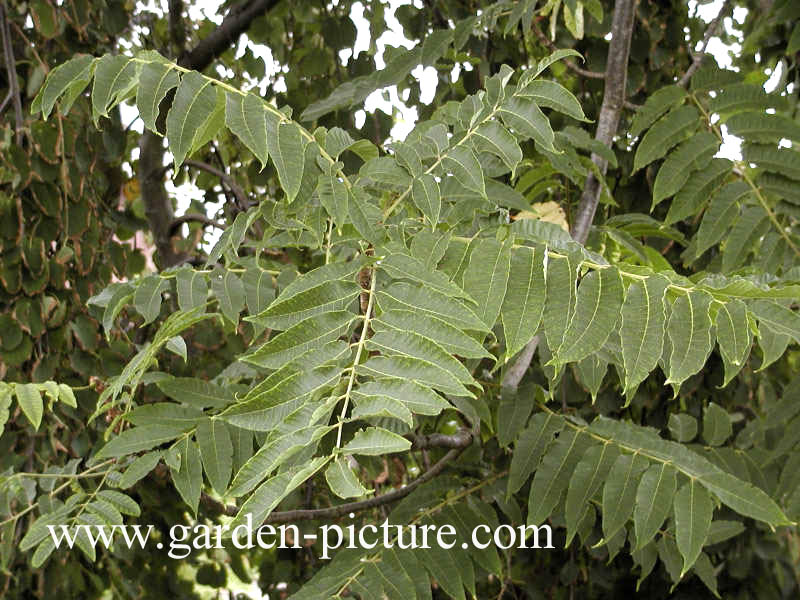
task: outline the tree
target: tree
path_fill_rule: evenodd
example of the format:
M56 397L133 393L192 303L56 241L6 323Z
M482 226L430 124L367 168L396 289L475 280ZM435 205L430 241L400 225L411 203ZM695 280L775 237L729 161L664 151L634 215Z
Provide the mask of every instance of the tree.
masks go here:
M414 49L385 49L385 69L373 71L376 40L387 27L380 2L365 5L371 48L342 64L338 52L356 45L350 3L248 1L220 8L221 20L193 19L181 1L170 1L167 22L141 6L45 1L2 7L0 18L6 67L3 148L0 403L3 415L2 560L8 597L35 595L157 597L167 590L189 598L251 580L273 595L284 582L294 598L617 597L623 593L759 598L797 595L796 548L800 314L799 166L796 109L800 16L793 2L726 2L708 24L679 2L432 2L395 11ZM528 550L498 545L408 550L382 547L338 550L330 563L314 548L286 550L201 547L182 561L167 561L151 547L95 549L80 525L154 524L164 537L172 525L241 525L249 514L255 524L295 524L310 534L323 524L453 525L463 540L477 524L507 533L529 525L556 548ZM405 140L385 140L393 120L378 112L357 129L354 116L371 92L394 84L421 117ZM731 38L731 13L745 36L730 70L705 53L711 37ZM206 195L177 218L165 176L197 185ZM265 76L265 64L240 39L244 33L286 67L261 96L252 84ZM417 65L435 67L439 81L433 103L421 104ZM57 550L46 526L64 524L78 550ZM718 155L728 135L742 139L741 159ZM141 119L143 134L122 122L121 106ZM222 229L212 248L203 242L205 228ZM218 215L204 206L223 199Z

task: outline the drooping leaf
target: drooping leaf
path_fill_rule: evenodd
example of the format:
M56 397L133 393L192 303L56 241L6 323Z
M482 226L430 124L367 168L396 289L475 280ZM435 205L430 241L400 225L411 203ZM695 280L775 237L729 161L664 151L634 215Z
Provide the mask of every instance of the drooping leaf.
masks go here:
M595 495L606 478L612 466L619 455L619 449L612 444L601 444L589 447L576 466L570 477L565 506L565 518L567 526L567 539L565 546L569 545L572 539L577 532L579 522L590 501Z
M668 377L665 383L670 383L677 389L681 383L702 369L712 348L710 308L712 298L707 292L691 291L687 294L678 297L673 304L667 327L671 348Z
M209 481L216 492L222 495L226 489L231 476L233 449L229 430L225 423L218 419L202 419L197 426L196 437L202 460L203 468Z
M531 484L528 506L527 524L537 526L549 517L569 483L568 478L575 468L580 459L591 443L591 439L583 433L571 429L561 433L550 449L544 455Z
M636 496L642 473L648 467L649 463L641 454L621 454L616 460L610 470L603 489L602 505L603 509L603 520L602 525L604 538L607 542L613 538L631 516L634 510Z
M681 571L681 577L692 567L697 559L706 540L711 522L713 510L713 501L704 487L694 479L690 480L682 486L675 495L674 501L676 540L679 552L683 558L683 565Z
M636 549L640 549L650 542L661 527L671 510L677 484L675 469L667 463L650 465L642 476L637 489L633 516L636 541L635 545Z
M510 272L511 244L513 237L509 237L504 244L494 239L480 240L470 255L470 262L463 275L463 287L476 302L478 315L487 327L492 328L499 316L505 295Z
M166 131L169 143L169 148L174 157L175 171L182 164L193 148L195 137L202 129L207 120L212 114L216 106L217 98L216 92L210 81L195 71L190 71L183 76L176 92L172 107L167 116L166 125Z
M506 360L512 357L532 339L540 325L546 297L543 263L535 249L528 247L520 247L512 253L507 287L501 310L501 315L506 346Z
M664 295L669 281L662 277L652 276L641 282L633 282L627 290L621 312L620 336L625 373L625 382L624 389L626 396L645 379L655 367L661 357L663 349L666 316L665 318Z
M611 333L618 319L623 299L623 290L621 277L618 270L614 267L590 272L582 278L577 294L575 314L571 319L565 332L562 342L556 351L555 358L560 362L576 362L597 351L601 348Z
M369 492L359 481L349 464L346 456L340 456L329 465L325 472L325 478L332 492L339 497L344 499L362 497Z
M202 464L199 446L187 436L180 440L178 447L180 454L180 470L170 467L170 470L175 487L186 504L191 508L192 512L196 515L202 488Z
M226 96L225 115L225 124L245 145L261 163L262 169L266 166L269 154L267 140L266 119L265 115L266 109L262 100L253 94L240 95L228 92Z

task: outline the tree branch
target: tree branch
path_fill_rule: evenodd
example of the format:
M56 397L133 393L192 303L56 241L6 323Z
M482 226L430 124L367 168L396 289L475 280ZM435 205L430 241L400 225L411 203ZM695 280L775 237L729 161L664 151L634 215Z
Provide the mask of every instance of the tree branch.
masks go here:
M606 67L606 83L595 138L610 148L618 126L621 111L624 105L630 46L634 21L636 0L618 0L615 4L612 26L612 34ZM595 214L601 189L600 183L591 173L587 178L575 220L572 225L571 232L573 238L581 244L585 243ZM605 175L607 168L607 161L599 155L592 153L592 160L598 167L601 174Z
M692 55L692 63L678 82L681 87L686 87L693 75L700 66L706 54L707 47L711 38L716 32L731 4L729 0L725 0L718 14L709 25L705 32L700 50ZM690 47L690 54L693 52Z
M431 444L427 446L417 446L417 448L437 446L434 442L442 442L441 447L451 447L445 456L419 477L405 486L387 493L364 500L321 509L302 509L271 513L263 524L271 524L323 519L332 519L395 502L407 496L418 487L439 475L451 461L457 458L472 441L472 436L467 430L463 430L452 436L433 434L416 438L417 442ZM223 504L204 494L200 497L205 505L210 507L219 514L234 516L239 512L240 508L236 506Z
M220 178L224 185L229 188L236 198L237 203L242 211L248 208L248 203L246 195L242 189L232 178L232 177L223 171L205 162L190 159L183 161L185 165L205 171Z
M22 145L23 118L23 114L16 72L16 62L11 41L10 30L8 25L6 4L3 1L0 5L0 34L2 37L2 44L8 80L9 92L13 104L15 115L15 138L17 145Z
M201 41L191 50L180 57L179 64L184 67L200 71L204 70L215 59L229 48L243 32L247 30L254 19L272 8L277 4L279 0L246 0L231 8L220 25L208 36Z
M140 179L145 211L160 259L162 267L175 265L186 259L185 254L175 252L172 244L171 235L174 214L171 201L166 192L164 185L163 154L164 156L163 138L151 131L146 129L140 139ZM277 0L245 0L232 8L227 14L220 26L195 46L191 51L183 53L179 58L178 63L185 68L202 71L216 58L226 50L250 25L255 18L277 4ZM170 3L171 21L175 21L175 11L182 10L181 2L174 0ZM161 118L165 116L173 97L172 93L161 103Z
M204 215L193 213L189 213L177 218L172 221L170 228L171 235L176 234L178 230L184 223L197 222L220 229L225 229L225 224L217 222Z
M617 0L615 4L611 31L612 35L606 65L604 94L595 138L610 147L617 129L621 111L624 105L627 71L635 12L636 0ZM596 210L600 193L600 183L591 173L587 178L576 217L571 229L572 238L581 244L585 244ZM515 392L529 366L539 342L538 334L529 342L518 356L517 360L505 372L502 382L502 387ZM604 175L607 169L607 161L593 152L591 159Z

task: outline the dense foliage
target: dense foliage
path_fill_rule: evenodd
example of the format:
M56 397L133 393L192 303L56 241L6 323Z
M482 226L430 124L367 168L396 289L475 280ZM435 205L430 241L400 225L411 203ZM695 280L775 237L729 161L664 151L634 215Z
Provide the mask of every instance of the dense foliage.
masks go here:
M247 1L228 10L221 23L190 21L180 2L170 2L168 21L140 6L41 1L3 9L2 26L8 78L0 177L1 244L0 408L3 416L0 530L8 596L150 597L170 591L190 598L252 581L273 595L285 584L293 598L617 597L624 593L693 597L790 598L798 594L800 364L800 163L797 112L800 12L793 2L725 4L709 26L679 2L437 2L395 11L414 49L385 49L385 69L374 70L375 41L387 27L380 2L363 5L373 39L369 49L341 64L338 52L356 45L349 3ZM173 562L152 550L96 550L79 534L76 551L55 550L46 525L220 523L296 523L308 531L326 522L351 523L356 523L453 524L463 534L477 524L552 525L556 549L344 550L322 562L317 550L206 550ZM354 116L371 92L393 85L421 117L405 140L387 139L392 119L376 111L357 129ZM731 8L745 37L730 70L703 53ZM253 85L266 75L251 46L229 47L244 32L286 66L261 95ZM178 218L164 182L191 180L206 196ZM435 67L439 79L433 103L421 104L417 65ZM742 140L740 160L718 152L731 133ZM141 119L143 134L122 125L120 104ZM208 227L223 229L212 246L203 242ZM222 198L218 215L206 211Z

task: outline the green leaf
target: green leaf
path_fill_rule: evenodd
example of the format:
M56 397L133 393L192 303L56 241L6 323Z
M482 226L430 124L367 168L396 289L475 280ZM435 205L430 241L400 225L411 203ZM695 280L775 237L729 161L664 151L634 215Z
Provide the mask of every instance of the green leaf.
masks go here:
M401 355L375 356L357 367L357 373L377 377L391 377L411 380L453 396L476 397L459 380L448 371L428 361Z
M732 434L732 423L729 414L720 406L710 401L704 412L703 423L703 439L711 446L719 446L725 442Z
M680 553L683 558L683 566L681 572L681 577L693 566L699 555L708 535L714 507L713 502L705 488L695 480L691 479L679 489L674 500L676 541Z
M238 324L240 312L245 308L245 291L243 283L236 274L227 269L221 274L218 272L211 275L211 288L219 304L220 309L227 319L233 323Z
M248 459L235 475L228 491L227 495L238 497L245 495L253 489L276 469L303 449L312 445L322 437L330 428L326 427L303 426L308 423L308 419L292 418L300 413L294 413L280 424L281 429L273 430L267 440L255 454ZM296 424L301 429L292 429Z
M634 172L665 156L670 149L689 136L699 127L699 114L696 108L692 106L682 106L671 111L665 116L660 118L644 136L639 143L634 159Z
M138 457L129 465L119 480L119 486L122 490L130 488L152 471L161 459L161 451L155 451L149 452Z
M246 523L246 518L249 514L253 523L262 524L278 504L295 489L304 482L328 462L329 457L316 457L304 466L298 466L273 476L256 489L247 501L242 505L238 514L230 524L231 532L237 526Z
M565 331L563 341L555 352L555 359L560 362L576 362L597 351L602 347L613 330L618 319L623 300L623 292L621 276L615 267L588 272L582 279L577 294L575 313Z
M348 201L349 193L347 187L338 177L331 175L321 175L318 180L317 191L320 201L328 214L341 231L347 220L349 212Z
M470 262L463 275L463 286L476 302L478 309L478 315L489 328L493 327L500 313L506 291L510 270L511 251L513 236L509 236L503 244L494 239L479 240L470 256Z
M476 192L481 196L486 198L486 191L483 170L480 163L474 153L464 145L451 148L443 158L442 163L443 167L452 174L461 185L465 188Z
M385 236L384 232L376 226L376 221L380 220L380 211L375 204L373 196L364 188L355 186L350 189L350 194L348 198L348 209L350 220L361 237L374 245L379 245Z
M407 408L405 404L396 399L385 396L368 396L362 398L356 402L351 414L352 419L366 419L372 417L387 417L397 419L406 423L409 427L413 427L413 417L411 411Z
M169 286L168 282L157 275L151 275L146 277L137 285L133 300L134 307L145 319L144 324L150 323L159 316L162 300L162 292L168 290Z
M577 57L583 59L582 55L574 49L560 49L555 51L550 55L539 61L535 70L531 68L531 76L535 78L539 76L544 70L554 63L569 57Z
M266 113L266 108L262 99L253 94L240 95L228 92L226 96L225 113L225 124L244 144L260 162L262 169L266 166L269 155L267 142Z
M59 394L59 400L65 404L73 408L77 408L77 401L74 394L72 388L65 384L59 382L58 386Z
M681 444L661 439L654 430L600 416L596 418L590 426L590 432L603 439L612 441L628 452L638 451L646 455L651 461L668 462L684 475L698 480L724 503L740 514L768 523L773 526L790 523L787 517L767 494L753 485L723 471L701 456L691 451Z
M278 376L270 381L271 386L259 390L258 393L230 407L218 416L235 426L254 431L269 431L300 406L308 397L338 381L342 370L338 367L319 367L305 372L294 372L287 376L285 372L278 370Z
M654 183L651 211L664 199L673 195L680 191L694 172L705 167L719 148L720 142L716 136L708 132L701 132L687 140L670 153L659 170Z
M170 90L178 86L180 78L175 69L169 64L158 61L144 63L139 79L139 84L137 88L136 105L145 127L158 134L157 123L160 104Z
M180 453L180 470L169 467L175 487L186 504L191 508L192 512L196 516L203 483L202 472L201 454L196 443L187 436L178 442L178 449Z
M788 308L779 304L765 300L757 300L750 305L750 309L759 321L760 324L765 324L774 332L782 335L786 335L795 340L795 342L800 343L800 315Z
M471 309L451 296L422 287L414 286L403 283L392 284L386 291L379 291L377 295L379 307L384 311L395 309L410 310L429 314L462 329L480 331L488 331L486 326Z
M247 354L242 357L243 361L265 368L277 369L308 350L338 338L346 332L356 315L346 311L333 311L310 317L292 326L262 345L253 352Z
M709 310L712 298L709 294L699 291L690 291L685 295L678 297L673 304L667 327L671 349L669 360L668 378L665 382L673 385L677 391L681 383L702 369L711 351L713 344L711 333L712 325Z
M497 441L501 446L506 447L515 440L525 426L537 400L544 401L544 390L533 383L533 387L526 385L520 390L513 389L508 386L501 387L500 396L500 402L497 409Z
M733 223L739 212L739 203L744 196L750 193L750 188L744 181L737 181L723 186L712 198L710 206L704 215L696 239L695 256L699 256L709 248L720 241Z
M337 496L344 499L351 498L357 498L365 495L370 492L362 485L350 466L347 457L340 456L329 465L325 472L325 478L331 491Z
M208 292L208 287L205 274L201 273L189 268L179 270L176 274L176 282L178 306L183 311L188 311L205 304Z
M554 135L550 122L537 105L532 99L515 96L510 96L500 108L499 113L505 124L519 136L525 138L531 138L545 150L551 152L557 152L553 145Z
M492 153L499 158L511 171L513 175L518 164L522 161L523 157L522 151L518 143L512 134L497 121L490 121L482 123L475 131L473 143L477 151L484 151Z
M289 204L296 198L301 186L304 169L305 148L306 142L298 125L293 122L284 123L279 121L277 116L271 113L266 113L267 145L278 175L282 188L286 195Z
M530 489L528 508L527 524L537 526L549 517L569 483L569 477L574 471L577 464L592 441L589 437L573 429L569 429L560 434L549 450L545 453L539 466L536 470Z
M603 515L602 529L604 538L607 542L613 538L625 524L633 512L641 474L649 465L648 460L639 454L622 454L615 461L609 473L604 486L602 499Z
M620 335L625 376L624 394L628 395L654 370L663 351L666 315L665 317L664 297L668 282L666 278L659 276L650 276L642 282L637 281L631 284L627 290L621 313Z
M725 368L725 374L722 387L727 385L743 366L751 349L753 334L747 316L747 306L740 300L734 299L720 305L715 318L717 341Z
M190 71L183 76L176 92L172 107L167 116L166 129L170 150L174 158L174 172L178 173L178 167L183 164L184 160L194 147L194 140L216 108L217 98L216 92L209 79L195 71Z
M669 110L682 103L687 96L686 90L682 87L678 85L672 85L663 87L649 95L643 106L638 109L631 124L629 132L631 136L638 137L642 132L648 128Z
M35 384L25 383L19 383L15 385L15 391L19 405L22 411L35 430L38 430L43 416L43 402L40 391Z
M422 174L413 181L412 188L412 200L416 206L428 220L433 229L439 222L439 218L441 210L441 196L438 184L432 175L428 174Z
M234 402L233 394L219 386L199 379L187 377L174 377L166 379L162 379L156 382L157 387L167 396L178 402L183 402L197 408L222 408Z
M434 416L439 414L442 410L452 407L447 401L430 389L413 381L394 378L381 378L361 385L351 393L357 403L374 399L386 398L400 402L415 414Z
M106 54L97 61L95 70L94 81L91 97L92 101L92 114L96 125L99 116L108 116L108 110L124 98L137 82L136 63L128 57L121 55L114 55Z
M588 121L578 101L572 93L562 86L554 81L538 79L529 83L523 88L516 90L516 95L532 99L540 106L551 108L580 121Z
M67 113L72 102L85 88L88 84L95 68L97 59L92 56L84 54L80 54L54 68L48 75L33 102L31 108L32 115L39 109L41 109L43 119L47 119L51 112L57 100L64 95L61 107L62 114Z
M178 427L174 425L158 424L150 424L125 430L105 444L95 456L95 460L102 460L108 458L117 458L145 450L149 450L155 447L178 437L183 433L183 427Z
M392 277L396 279L406 279L421 283L429 289L454 298L462 297L469 298L468 294L452 282L448 278L443 272L428 268L419 260L403 253L393 253L378 262L378 266Z
M133 516L138 516L141 514L141 510L138 504L129 496L114 490L100 490L97 495L97 497L111 504L122 514Z
M501 317L506 345L505 360L510 359L532 339L539 327L545 303L545 284L543 263L534 248L524 246L514 250L511 257L508 283L501 311Z
M671 510L677 484L676 473L675 469L667 463L652 464L644 473L636 491L635 504L633 516L636 539L635 549L639 550L652 540L661 527Z
M555 354L564 340L564 335L575 312L576 298L576 283L578 264L575 256L571 255L549 257L546 274L546 298L544 312L542 319L548 346Z
M421 563L433 579L435 579L443 591L455 600L466 600L463 581L457 564L450 551L434 545L427 547L420 547L415 550Z
M577 531L580 520L590 502L606 479L611 468L619 455L619 449L612 444L602 444L589 447L575 467L571 475L567 492L565 508L565 517L567 529L567 536L564 547L568 547Z
M142 405L136 408L126 415L126 419L133 424L138 426L151 425L158 425L169 426L181 431L190 431L204 417L203 412L198 409L169 402L156 402Z
M730 160L721 158L713 158L707 167L693 174L670 203L668 212L663 224L668 226L699 213L705 206L710 198L723 182L725 177L731 173L732 164Z
M673 438L679 442L688 442L696 437L698 430L697 420L693 416L683 413L675 413L670 415L668 425L669 430Z
M749 141L777 142L785 138L795 142L800 142L800 125L792 119L782 115L766 113L762 111L754 111L750 112L741 112L733 115L725 123L730 134L740 137Z
M431 340L452 354L466 358L494 358L481 344L458 328L430 314L398 309L391 309L381 313L380 317L371 321L371 325L374 331L403 331L415 333Z
M266 327L279 330L286 330L307 318L328 312L346 310L361 292L362 288L354 281L338 280L332 280L290 296L287 300L281 301L280 297L262 312L252 317L247 317L246 320L255 322Z
M800 154L796 150L784 148L776 148L772 146L752 144L745 144L742 149L744 161L748 163L752 162L757 164L757 166L767 171L777 173L794 180L800 180Z
M392 453L403 452L409 450L412 442L388 430L377 427L369 427L356 433L352 440L345 445L340 451L345 454L355 454L373 456Z
M233 448L229 430L225 423L217 419L202 419L197 426L196 437L199 448L205 473L214 490L219 494L223 495L227 487L231 474L233 454Z

